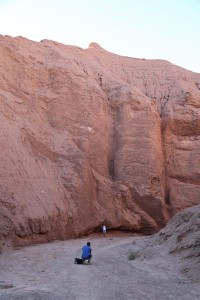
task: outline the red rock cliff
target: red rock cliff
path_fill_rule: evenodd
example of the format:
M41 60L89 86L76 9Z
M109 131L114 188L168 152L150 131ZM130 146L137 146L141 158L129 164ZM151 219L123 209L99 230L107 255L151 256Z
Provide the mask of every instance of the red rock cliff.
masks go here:
M67 46L52 41L44 40L39 43L31 41L21 37L13 38L6 36L0 36L0 201L0 242L10 241L16 245L81 236L97 229L105 221L109 227L141 231L152 232L166 223L170 215L184 208L200 203L200 74L196 74L162 60L148 60L123 57L107 52L94 42L86 50L73 46Z

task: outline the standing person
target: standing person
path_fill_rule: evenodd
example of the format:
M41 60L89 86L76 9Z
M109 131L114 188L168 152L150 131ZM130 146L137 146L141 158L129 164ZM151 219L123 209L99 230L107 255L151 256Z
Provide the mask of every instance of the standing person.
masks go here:
M103 224L102 229L104 237L106 237L106 226L107 225Z
M90 242L86 242L88 243L86 245L82 247L82 258L83 262L86 260L88 260L88 263L90 263L92 256L91 252L92 252L91 246L89 245L91 245Z

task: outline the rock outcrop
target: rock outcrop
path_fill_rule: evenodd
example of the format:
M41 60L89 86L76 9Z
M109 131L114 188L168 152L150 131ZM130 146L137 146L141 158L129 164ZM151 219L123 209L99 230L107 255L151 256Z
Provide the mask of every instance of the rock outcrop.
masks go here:
M191 208L188 208L176 214L169 222L166 227L162 229L159 233L147 238L139 239L132 244L134 244L129 250L129 255L134 255L134 257L142 260L147 259L153 260L163 257L168 261L174 258L179 262L179 269L182 273L187 274L193 281L200 282L199 274L200 266L200 204Z
M108 52L94 42L86 49L64 45L56 42L45 40L38 43L19 37L0 36L0 171L0 236L2 243L9 242L18 245L80 236L98 229L104 221L109 228L116 228L147 232L154 232L165 224L173 214L187 207L200 204L200 75L174 65L166 61L137 59L119 56Z

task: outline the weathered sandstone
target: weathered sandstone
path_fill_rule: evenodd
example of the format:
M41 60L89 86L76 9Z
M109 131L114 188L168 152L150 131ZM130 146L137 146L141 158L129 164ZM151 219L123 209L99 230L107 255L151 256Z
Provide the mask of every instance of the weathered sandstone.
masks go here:
M1 243L10 242L16 245L77 237L98 229L104 221L109 228L116 228L147 232L153 232L165 224L173 214L187 207L200 204L200 75L174 65L166 61L137 59L119 56L106 51L97 44L93 43L86 49L45 40L38 43L19 37L0 36L0 185L0 235Z
M199 274L200 266L200 205L197 205L190 208L185 209L178 213L168 222L167 226L152 236L139 239L133 242L133 245L129 249L129 255L132 253L136 257L141 260L147 259L148 260L152 260L161 258L165 258L165 262L166 261L170 262L171 258L175 258L178 263L178 269L183 273L187 275L195 282L200 282Z

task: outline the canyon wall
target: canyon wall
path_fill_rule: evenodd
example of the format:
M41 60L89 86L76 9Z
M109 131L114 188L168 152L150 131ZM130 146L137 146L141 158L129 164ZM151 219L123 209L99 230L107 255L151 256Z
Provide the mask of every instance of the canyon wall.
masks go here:
M184 69L162 60L149 60L124 57L109 53L94 42L86 49L70 46L47 40L35 42L19 37L0 36L0 197L0 247L5 244L22 245L60 239L79 237L99 229L104 221L109 228L137 231L148 233L154 232L166 224L170 217L182 209L200 203L200 75Z

